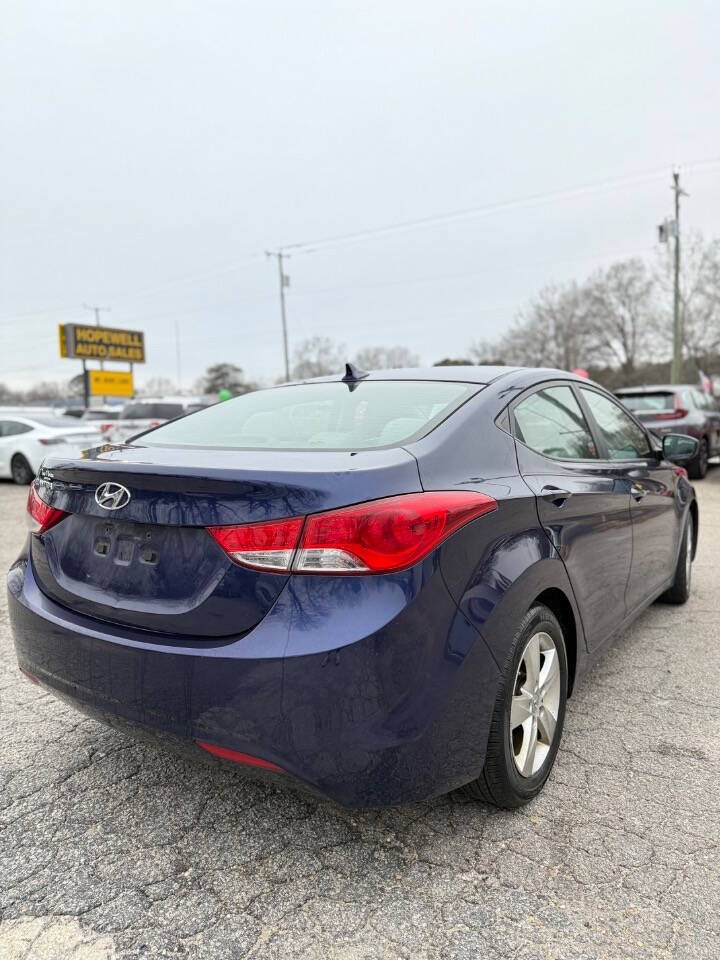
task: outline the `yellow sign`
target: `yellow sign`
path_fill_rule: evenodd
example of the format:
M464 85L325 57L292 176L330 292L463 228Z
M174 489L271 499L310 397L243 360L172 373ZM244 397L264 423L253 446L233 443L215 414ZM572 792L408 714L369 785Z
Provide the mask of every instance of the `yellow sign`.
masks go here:
M145 363L144 332L90 325L64 324L64 340L61 332L60 349L61 356L71 358L122 361L132 363Z
M94 370L87 370L89 394L93 396L115 396L132 397L134 392L132 372L101 370Z
M58 328L59 336L60 356L66 359L68 355L67 348L67 340L65 326L66 325L60 324Z

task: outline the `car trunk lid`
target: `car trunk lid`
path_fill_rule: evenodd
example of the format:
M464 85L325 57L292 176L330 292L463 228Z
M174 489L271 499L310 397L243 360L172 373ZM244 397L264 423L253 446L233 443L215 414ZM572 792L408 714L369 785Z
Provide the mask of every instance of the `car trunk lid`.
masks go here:
M40 587L50 598L90 616L159 633L201 637L236 636L254 627L269 610L286 581L287 575L243 568L231 561L205 527L259 522L304 515L394 494L421 490L415 459L401 448L358 452L204 451L131 446L102 447L82 459L48 458L38 478L42 498L70 515L40 537L33 537L32 561ZM113 509L104 508L97 489L108 483L128 491Z

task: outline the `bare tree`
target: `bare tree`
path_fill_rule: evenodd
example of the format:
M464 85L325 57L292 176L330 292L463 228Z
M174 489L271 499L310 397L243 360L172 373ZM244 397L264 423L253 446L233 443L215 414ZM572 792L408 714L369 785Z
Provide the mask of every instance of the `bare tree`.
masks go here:
M158 396L166 396L177 392L177 388L175 382L170 378L163 376L156 376L148 379L143 386L142 391L143 395Z
M342 370L345 362L345 349L343 345L335 344L329 337L316 336L300 342L294 350L294 362L292 370L292 374L295 379L306 379L335 373Z
M471 348L474 358L487 362L489 356L502 357L505 363L524 366L547 366L570 370L588 363L591 349L591 339L589 327L589 299L585 288L574 282L564 287L545 287L528 308L520 313L512 327L495 344L481 343Z
M419 363L419 357L410 351L406 346L384 347L380 346L363 348L355 355L355 362L364 370L386 369L393 369L409 367L417 367Z
M692 233L683 239L681 248L680 309L684 346L687 356L697 361L720 350L720 237L706 241L699 233ZM668 350L672 345L673 259L663 250L658 257L656 276L664 305L658 316L657 330Z
M581 290L587 301L586 315L587 331L590 347L590 356L586 357L584 365L591 363L598 365L604 362L619 366L625 377L632 377L638 363L653 357L653 319L656 306L656 282L641 258L633 258L615 264L594 274Z

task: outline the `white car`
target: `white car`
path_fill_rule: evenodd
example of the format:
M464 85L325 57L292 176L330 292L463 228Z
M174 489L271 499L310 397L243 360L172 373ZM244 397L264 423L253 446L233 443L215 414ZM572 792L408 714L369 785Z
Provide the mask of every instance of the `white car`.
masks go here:
M76 459L82 451L102 443L103 437L99 430L89 424L81 425L77 418L26 411L0 410L0 478L10 478L17 484L29 484L37 473L44 458L49 454Z
M115 443L121 443L139 433L181 416L194 412L209 405L209 401L201 397L179 396L181 397L143 398L131 400L123 408L119 418L110 425L105 432L105 441Z

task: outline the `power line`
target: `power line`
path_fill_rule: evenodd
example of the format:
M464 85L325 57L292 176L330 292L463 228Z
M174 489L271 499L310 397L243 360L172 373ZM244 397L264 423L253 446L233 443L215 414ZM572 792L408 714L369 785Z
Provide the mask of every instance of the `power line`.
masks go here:
M400 221L379 227L330 236L312 241L303 241L283 245L280 250L292 250L301 253L310 253L333 246L366 239L483 216L508 209L563 199L570 199L591 193L639 185L666 176L667 166L649 171L616 177L574 187L516 197L430 216ZM720 165L720 156L683 165L685 170L689 170Z

